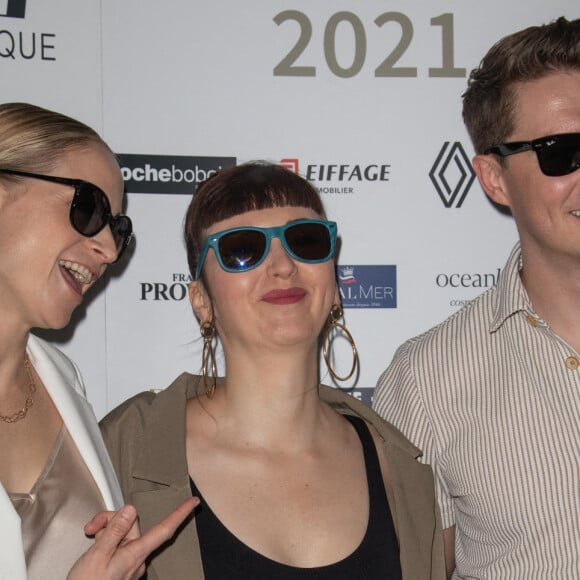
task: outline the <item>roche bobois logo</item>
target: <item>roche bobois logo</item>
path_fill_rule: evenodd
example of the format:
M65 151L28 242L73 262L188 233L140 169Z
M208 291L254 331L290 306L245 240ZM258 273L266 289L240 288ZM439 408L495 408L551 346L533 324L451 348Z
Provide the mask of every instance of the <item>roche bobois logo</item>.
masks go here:
M127 193L165 194L193 194L198 184L222 169L236 165L236 157L167 156L157 155L119 154L118 156Z
M26 0L0 0L0 16L16 18L24 18L26 10Z
M446 208L456 207L460 209L468 193L475 178L475 174L471 164L460 142L445 142L441 149L429 174L430 178L434 185L442 201Z

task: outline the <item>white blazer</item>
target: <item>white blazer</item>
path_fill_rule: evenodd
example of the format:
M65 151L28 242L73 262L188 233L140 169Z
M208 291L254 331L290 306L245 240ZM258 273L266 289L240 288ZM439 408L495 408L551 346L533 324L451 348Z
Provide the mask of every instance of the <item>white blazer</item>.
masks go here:
M101 436L95 416L91 406L85 397L85 388L79 371L76 365L60 351L43 340L31 335L27 345L27 352L31 363L42 380L64 423L93 477L102 495L107 509L112 510L118 509L123 503L121 491ZM0 580L27 580L27 575L21 533L20 520L5 490L0 483Z

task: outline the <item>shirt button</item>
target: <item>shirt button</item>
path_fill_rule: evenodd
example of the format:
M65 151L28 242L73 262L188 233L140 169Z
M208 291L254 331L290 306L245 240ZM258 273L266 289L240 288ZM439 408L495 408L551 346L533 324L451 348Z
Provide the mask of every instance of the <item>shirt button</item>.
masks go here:
M580 365L580 361L574 356L569 356L566 360L565 362L566 366L569 370L577 370Z
M538 323L536 319L532 316L531 315L527 315L526 317L528 321L532 326L536 327Z

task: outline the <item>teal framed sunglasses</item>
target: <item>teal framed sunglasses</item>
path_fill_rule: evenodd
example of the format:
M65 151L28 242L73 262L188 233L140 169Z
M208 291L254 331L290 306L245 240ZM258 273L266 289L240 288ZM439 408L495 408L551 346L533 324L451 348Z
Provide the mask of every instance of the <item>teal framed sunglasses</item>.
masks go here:
M272 238L279 238L285 250L292 258L305 263L319 263L327 261L333 256L336 243L337 231L337 224L332 221L313 219L302 219L280 226L266 228L254 227L236 227L211 234L205 239L196 268L195 279L199 280L209 249L213 249L219 264L223 270L231 273L244 272L257 267L263 262L269 252Z

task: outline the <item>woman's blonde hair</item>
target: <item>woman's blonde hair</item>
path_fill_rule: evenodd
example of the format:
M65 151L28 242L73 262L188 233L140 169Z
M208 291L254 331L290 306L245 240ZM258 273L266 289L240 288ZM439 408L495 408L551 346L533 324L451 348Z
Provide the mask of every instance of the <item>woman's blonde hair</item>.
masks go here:
M99 144L110 151L109 147L94 130L81 122L59 113L26 103L0 103L0 168L32 172L43 172L51 170L65 154L74 149L82 149L91 145Z

